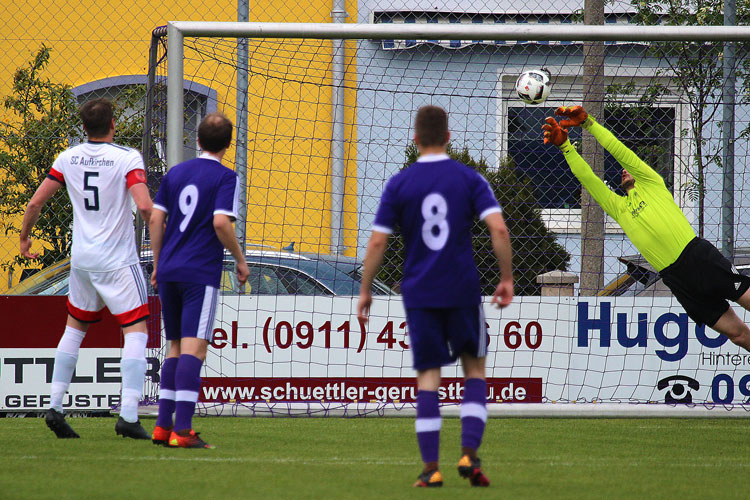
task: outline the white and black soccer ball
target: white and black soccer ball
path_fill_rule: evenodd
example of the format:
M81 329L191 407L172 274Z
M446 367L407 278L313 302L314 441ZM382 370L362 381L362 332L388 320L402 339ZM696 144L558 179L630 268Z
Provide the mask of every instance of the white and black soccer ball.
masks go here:
M549 95L551 90L550 75L549 70L543 69L535 69L526 71L520 74L516 82L515 89L518 96L522 101L528 104L537 105L543 103Z

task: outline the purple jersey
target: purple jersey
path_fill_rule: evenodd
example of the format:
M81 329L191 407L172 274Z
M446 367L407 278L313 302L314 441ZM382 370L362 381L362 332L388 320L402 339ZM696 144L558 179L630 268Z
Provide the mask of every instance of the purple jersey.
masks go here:
M153 207L168 214L165 234L157 269L157 282L181 282L202 284L219 288L223 261L223 246L215 233L213 218L215 214L224 214L233 218L237 217L239 185L236 173L225 167L216 159L204 153L201 157L175 165L163 178Z
M467 307L481 302L479 280L472 247L472 227L477 216L481 219L501 209L487 181L474 170L444 155L426 155L390 179L385 188L372 230L389 234L399 225L406 245L403 280L401 286L405 307L410 308Z

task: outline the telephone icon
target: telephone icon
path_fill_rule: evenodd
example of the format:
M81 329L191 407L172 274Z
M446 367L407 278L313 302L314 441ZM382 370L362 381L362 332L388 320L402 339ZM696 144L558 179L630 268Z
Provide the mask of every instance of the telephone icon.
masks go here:
M697 391L700 387L699 382L692 378L681 375L674 375L663 378L657 382L657 389L660 390L668 389L665 395L664 402L670 404L692 404L692 391Z

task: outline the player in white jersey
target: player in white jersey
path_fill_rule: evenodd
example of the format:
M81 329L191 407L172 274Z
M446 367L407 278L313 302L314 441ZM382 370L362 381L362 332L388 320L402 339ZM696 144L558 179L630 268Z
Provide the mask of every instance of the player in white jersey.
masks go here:
M30 233L48 199L64 185L70 198L74 215L67 323L56 353L52 381L50 408L46 416L47 426L60 438L79 438L78 434L64 421L63 400L74 373L80 347L89 324L101 319L103 309L106 305L123 328L124 342L121 364L122 382L121 411L115 429L118 435L139 439L150 439L138 420L137 410L145 376L148 308L146 284L136 251L131 203L131 197L147 224L150 219L152 204L148 191L142 157L137 151L114 144L115 125L112 102L102 98L88 101L79 111L88 140L61 153L27 206L20 236L20 251L23 256L34 260L40 254L31 252Z

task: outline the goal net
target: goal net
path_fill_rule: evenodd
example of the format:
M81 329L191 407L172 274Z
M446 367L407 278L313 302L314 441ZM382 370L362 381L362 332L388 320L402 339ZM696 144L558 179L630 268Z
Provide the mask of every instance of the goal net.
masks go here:
M583 411L688 413L712 408L742 409L750 396L750 354L708 328L694 323L614 221L604 214L572 174L558 148L543 144L541 126L558 106L579 104L658 173L697 233L728 253L741 273L750 266L744 172L748 151L742 139L750 130L745 80L747 28L632 26L644 19L608 18L606 26L582 26L569 17L538 19L538 25L515 25L502 14L456 19L448 15L376 13L369 25L315 25L175 22L154 32L144 150L153 190L169 165L198 155L196 124L207 112L222 111L237 125L236 137L224 163L237 171L245 187L237 229L246 247L252 274L244 290L232 282L227 261L213 339L203 373L202 410L207 413L358 414L413 409L416 391L403 304L398 292L403 258L400 236L391 237L368 325L357 322L356 307L361 261L385 181L418 157L412 142L414 113L423 104L439 105L449 113L450 154L485 175L500 202L512 236L516 298L511 306L500 311L484 304L489 334L487 369L490 412ZM587 133L573 127L569 137L595 172L620 196L621 165ZM524 105L516 93L516 80L523 71L544 68L550 72L552 89L546 103ZM486 230L476 223L475 248L484 296L492 293L499 277ZM463 390L460 366L445 366L440 396L445 406L459 402ZM149 397L156 398L159 384L153 383ZM733 60L725 47L736 48Z

